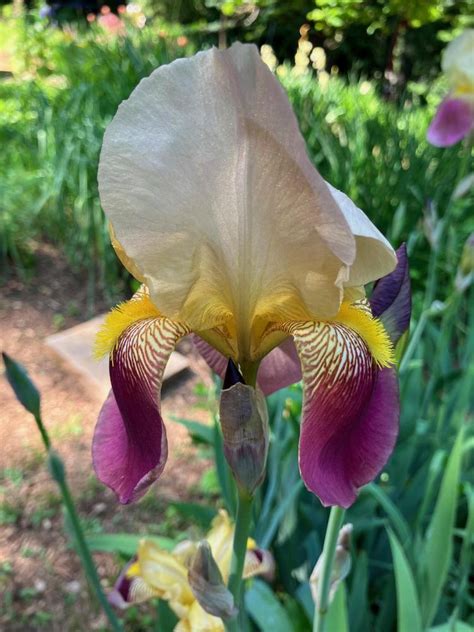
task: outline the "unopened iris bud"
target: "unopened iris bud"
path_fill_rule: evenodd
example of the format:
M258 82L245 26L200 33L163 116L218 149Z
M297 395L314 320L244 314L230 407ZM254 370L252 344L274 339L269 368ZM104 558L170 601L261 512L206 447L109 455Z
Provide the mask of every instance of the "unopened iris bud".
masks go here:
M232 594L227 588L223 580L222 575L212 553L209 543L203 539L198 545L197 550L191 562L188 574L188 580L193 594L201 606L208 614L225 619L236 616L237 612Z
M353 528L352 524L346 524L340 530L337 542L335 557L330 580L329 603L332 601L339 585L349 574L351 567L351 560L350 549L351 537ZM324 561L324 557L322 553L315 566L310 578L310 586L313 600L318 607L319 587Z
M262 481L264 477L268 446L268 416L265 399L263 393L244 383L242 377L233 361L229 360L228 366L220 401L220 418L223 437L224 454L239 487L251 495Z

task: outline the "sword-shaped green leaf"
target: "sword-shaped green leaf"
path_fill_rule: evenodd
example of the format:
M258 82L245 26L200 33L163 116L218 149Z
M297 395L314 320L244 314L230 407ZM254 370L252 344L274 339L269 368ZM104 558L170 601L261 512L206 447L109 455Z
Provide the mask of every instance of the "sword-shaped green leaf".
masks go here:
M393 531L389 528L387 528L391 547L394 566L397 600L397 610L398 632L423 632L420 608L414 577L406 556L400 543Z

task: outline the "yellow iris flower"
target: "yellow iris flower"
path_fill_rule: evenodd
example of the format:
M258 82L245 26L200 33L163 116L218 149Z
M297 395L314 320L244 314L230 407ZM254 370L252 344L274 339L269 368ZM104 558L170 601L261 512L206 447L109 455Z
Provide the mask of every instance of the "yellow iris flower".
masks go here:
M224 626L221 619L207 613L200 605L194 596L188 581L188 568L197 549L197 542L185 541L177 545L172 552L165 551L152 541L144 539L139 545L136 560L129 564L118 580L110 599L116 606L123 607L157 597L166 601L179 619L174 632L224 632ZM227 513L222 510L214 520L206 539L225 582L229 577L234 528ZM257 550L254 541L249 538L243 576L247 578L272 571L272 560L269 553Z

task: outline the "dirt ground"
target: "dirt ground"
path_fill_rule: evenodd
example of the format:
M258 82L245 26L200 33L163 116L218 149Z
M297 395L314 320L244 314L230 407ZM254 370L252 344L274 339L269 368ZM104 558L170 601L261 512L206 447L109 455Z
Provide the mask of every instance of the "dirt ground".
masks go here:
M52 246L38 245L36 256L36 270L30 282L10 277L0 290L0 348L25 366L42 394L42 414L56 448L64 459L68 476L81 516L89 530L104 532L143 532L147 529L163 534L183 527L182 520L166 507L169 500L182 500L199 497L201 479L207 467L206 460L198 458L185 429L172 421L168 421L169 459L163 476L153 489L138 505L120 507L113 494L99 483L93 474L90 451L92 433L102 401L94 386L70 369L44 342L47 336L85 320L87 295L85 279L71 271L66 261ZM67 544L58 492L46 469L41 442L33 420L17 402L3 375L3 362L0 371L0 629L5 631L56 630L63 632L106 629L103 617L91 606L86 584L75 554ZM190 369L169 383L164 390L162 410L165 421L174 415L206 422L210 414L201 406L203 394L211 383L210 372L189 341L183 340L179 349L190 360ZM105 586L110 585L119 567L111 555L99 554L96 558ZM109 307L98 299L95 306L96 314L105 311ZM130 624L132 630L140 629L140 624Z

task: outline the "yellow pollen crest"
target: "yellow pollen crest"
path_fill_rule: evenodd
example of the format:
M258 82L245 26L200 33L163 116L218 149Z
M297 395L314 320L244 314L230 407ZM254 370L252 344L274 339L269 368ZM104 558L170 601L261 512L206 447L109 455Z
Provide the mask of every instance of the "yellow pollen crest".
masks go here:
M98 359L112 352L116 346L119 339L122 334L129 326L138 321L161 316L159 311L152 302L146 293L141 296L119 304L109 312L102 326L96 336L94 347L94 356Z
M395 358L393 345L388 334L380 320L372 316L369 312L350 303L344 302L341 306L339 311L332 321L333 322L345 325L357 333L365 342L375 362L380 368L392 366L395 362Z

